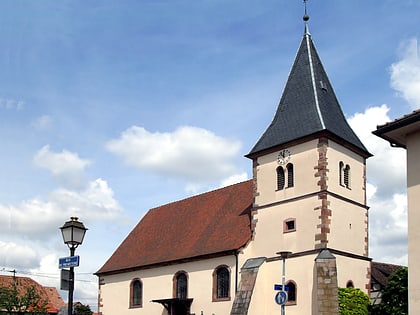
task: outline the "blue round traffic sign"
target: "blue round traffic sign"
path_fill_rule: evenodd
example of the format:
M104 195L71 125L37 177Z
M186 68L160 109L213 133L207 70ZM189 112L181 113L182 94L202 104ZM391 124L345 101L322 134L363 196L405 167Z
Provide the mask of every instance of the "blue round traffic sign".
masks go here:
M287 301L287 293L284 291L279 291L275 296L275 302L279 305L284 305Z

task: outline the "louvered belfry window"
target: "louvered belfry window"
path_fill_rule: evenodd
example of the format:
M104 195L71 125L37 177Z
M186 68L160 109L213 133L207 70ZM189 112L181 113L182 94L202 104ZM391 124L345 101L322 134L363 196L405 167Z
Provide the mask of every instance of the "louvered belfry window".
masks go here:
M293 164L290 163L286 166L287 170L287 175L288 183L287 187L293 187L294 185L294 171Z
M280 190L284 189L285 183L285 175L284 170L280 165L277 169L277 190Z
M339 184L343 186L344 186L343 179L344 168L344 164L341 160L339 163Z
M347 165L346 166L344 169L344 185L346 188L350 188L350 167L351 166Z

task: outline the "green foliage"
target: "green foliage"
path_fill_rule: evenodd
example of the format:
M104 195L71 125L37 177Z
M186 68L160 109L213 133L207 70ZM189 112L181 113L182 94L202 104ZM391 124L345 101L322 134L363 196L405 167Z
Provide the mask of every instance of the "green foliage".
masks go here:
M408 270L406 267L402 267L393 273L388 277L388 285L383 289L381 297L381 303L377 305L372 306L371 313L373 315L392 315L396 314L401 315L408 315Z
M18 289L19 282L15 281L11 288L7 287L0 287L0 309L5 310L9 313L16 312L22 312L20 313L30 312L33 314L47 314L46 306L48 302L42 299L37 292L35 286L24 288L23 293L20 293Z
M89 306L90 305L76 304L74 308L74 313L77 315L92 315L93 312L91 310Z
M368 306L370 302L368 295L359 289L351 288L339 288L338 291L339 309L340 315L368 315Z

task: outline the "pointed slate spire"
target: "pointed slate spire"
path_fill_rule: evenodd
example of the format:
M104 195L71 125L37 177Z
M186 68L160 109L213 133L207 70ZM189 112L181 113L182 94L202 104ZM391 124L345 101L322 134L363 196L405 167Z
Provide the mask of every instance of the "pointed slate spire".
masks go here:
M308 29L308 17L305 10L305 31L299 48L276 112L272 122L247 156L252 158L264 152L289 143L302 141L311 137L315 138L322 133L367 158L371 155L348 124L337 99L317 52Z

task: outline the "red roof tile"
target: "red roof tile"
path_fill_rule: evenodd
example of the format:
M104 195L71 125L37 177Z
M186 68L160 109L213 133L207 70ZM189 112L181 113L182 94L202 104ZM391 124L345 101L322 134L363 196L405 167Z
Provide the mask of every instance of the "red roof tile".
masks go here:
M48 287L44 287L34 280L28 277L17 277L0 275L0 287L12 288L14 281L17 281L17 287L18 291L21 295L25 294L27 288L34 287L37 293L41 298L43 300L48 301L47 308L48 313L57 313L60 308L65 305L65 304L58 292L55 288Z
M221 253L238 249L245 245L250 239L250 211L253 201L253 182L249 180L244 182L188 198L149 210L109 259L96 274L109 273L138 268L156 264L165 263L207 255Z

